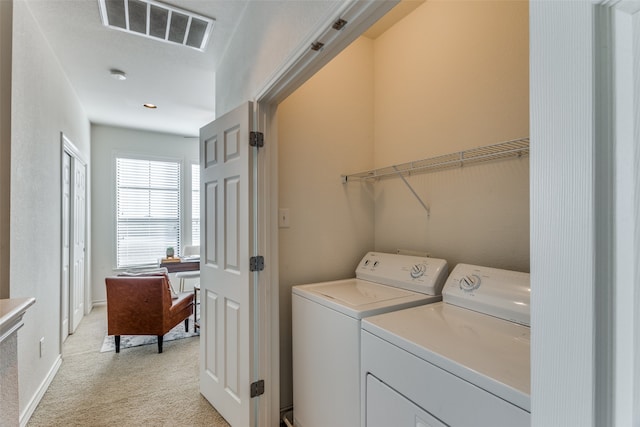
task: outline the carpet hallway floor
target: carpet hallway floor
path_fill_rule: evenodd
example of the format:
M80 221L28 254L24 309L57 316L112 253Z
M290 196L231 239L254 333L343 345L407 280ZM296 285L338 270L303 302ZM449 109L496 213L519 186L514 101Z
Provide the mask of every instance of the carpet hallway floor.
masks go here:
M165 342L162 355L157 353L157 345L148 345L121 350L119 354L113 352L101 353L100 349L106 332L106 306L97 306L83 319L76 332L68 337L63 347L62 364L58 372L26 426L195 426L227 427L227 423L199 392L199 338L195 337Z

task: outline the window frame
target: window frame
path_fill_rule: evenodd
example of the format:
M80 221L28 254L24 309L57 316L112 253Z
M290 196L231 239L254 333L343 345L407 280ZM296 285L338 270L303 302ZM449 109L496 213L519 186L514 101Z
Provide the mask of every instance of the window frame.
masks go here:
M200 196L201 188L201 176L200 165L198 161L190 161L189 164L188 178L189 180L188 186L189 188L185 190L185 193L188 193L188 201L185 197L185 204L188 205L189 213L188 218L185 213L185 231L188 230L189 232L189 243L184 243L194 245L193 236L193 192L195 191L193 187L193 168L198 169L199 177L198 182L198 186L197 190ZM201 225L200 204L198 205L199 219L199 225ZM198 236L198 241L200 240L201 236Z
M113 244L112 249L112 267L114 271L121 271L129 269L143 268L157 265L157 263L143 264L139 264L128 266L118 266L118 216L117 159L122 158L146 161L172 162L180 164L180 212L179 216L180 238L180 247L176 249L176 255L181 254L185 245L190 245L192 240L191 233L191 217L192 213L191 204L191 164L199 164L199 160L188 159L184 157L166 156L161 156L150 154L128 152L126 151L114 151L111 159L112 179L112 227L111 232Z

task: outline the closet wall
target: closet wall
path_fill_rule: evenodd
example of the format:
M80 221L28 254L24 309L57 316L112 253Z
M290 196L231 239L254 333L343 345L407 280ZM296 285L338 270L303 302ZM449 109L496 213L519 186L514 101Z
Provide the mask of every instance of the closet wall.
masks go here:
M428 1L374 41L375 95L374 164L378 167L407 162L529 136L528 3L523 1ZM429 252L432 256L447 259L451 266L461 262L529 272L529 168L528 157L412 176L407 179L431 210L430 217L399 178L386 179L375 184L375 250L394 251L399 248Z
M290 209L290 228L281 228L279 235L280 315L281 408L292 405L291 314L291 289L293 285L353 277L356 264L365 253L373 248L374 241L372 188L369 184L341 185L340 174L347 170L367 169L373 167L373 40L362 38L355 42L282 103L278 108L278 153L279 207Z
M280 228L281 407L292 404L291 367L291 285L352 277L358 261L369 250L395 252L398 248L425 252L448 260L452 267L460 262L529 271L529 175L528 158L500 161L411 176L407 179L431 209L430 217L398 177L377 181L340 183L340 175L410 161L528 136L528 2L427 1L376 39L361 37L278 107L279 207L290 209L290 228Z

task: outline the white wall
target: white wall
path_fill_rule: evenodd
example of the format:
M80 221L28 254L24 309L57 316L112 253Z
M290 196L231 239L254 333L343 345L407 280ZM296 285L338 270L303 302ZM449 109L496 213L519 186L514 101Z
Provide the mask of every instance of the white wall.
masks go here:
M376 97L375 116L375 162L377 167L405 162L527 136L529 128L528 59L528 1L427 1L375 40Z
M113 275L116 262L115 257L116 232L115 215L115 154L132 154L179 160L183 165L183 177L189 177L183 180L183 184L190 181L190 163L199 163L198 139L159 133L101 125L91 125L92 149L92 222L92 269L91 284L94 303L106 301L105 277ZM190 219L190 214L185 205L184 217ZM190 235L184 237L190 239Z
M435 2L427 1L375 40L375 166L383 167L529 136L528 2L481 1ZM375 250L391 252L399 248L428 252L433 256L446 259L451 267L462 262L529 272L529 166L526 158L411 176L407 179L432 211L430 217L402 181L396 177L382 180L375 185Z
M61 152L60 131L64 132L86 158L90 158L90 127L89 122L77 98L24 2L15 0L13 30L13 70L11 168L11 186L10 297L36 297L36 303L25 315L25 325L18 333L19 382L21 418L30 405L60 357L60 330L61 196ZM39 357L39 339L44 338L43 355Z
M0 6L0 298L9 298L10 284L9 278L10 216L10 195L11 153L11 92L12 42L13 1L1 1Z
M278 106L279 206L290 210L290 227L279 230L280 315L281 407L292 405L291 326L291 285L339 279L354 276L354 267L366 252L373 248L373 207L372 188L369 184L342 185L340 175L345 172L370 168L373 163L372 141L373 134L373 41L361 37Z
M247 2L247 8L241 19L216 72L216 115L220 116L247 101L253 100L259 91L264 88L268 81L276 71L289 57L316 25L329 19L329 14L342 2L335 0L312 0L298 1L279 0L275 1L257 1Z

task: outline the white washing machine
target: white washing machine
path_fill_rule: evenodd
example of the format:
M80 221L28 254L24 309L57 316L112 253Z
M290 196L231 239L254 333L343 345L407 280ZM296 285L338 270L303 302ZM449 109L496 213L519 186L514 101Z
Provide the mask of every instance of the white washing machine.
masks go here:
M360 425L360 324L362 318L395 310L441 301L441 291L448 273L447 261L439 259L371 252L361 260L356 270L356 278L343 280L296 286L292 287L292 321L294 426L299 427L356 427Z
M443 289L443 302L370 317L362 321L362 409L363 425L367 427L417 427L456 426L490 427L503 426L514 427L530 425L530 339L529 316L530 286L529 274L462 264L454 268Z

